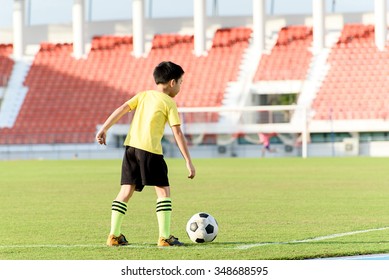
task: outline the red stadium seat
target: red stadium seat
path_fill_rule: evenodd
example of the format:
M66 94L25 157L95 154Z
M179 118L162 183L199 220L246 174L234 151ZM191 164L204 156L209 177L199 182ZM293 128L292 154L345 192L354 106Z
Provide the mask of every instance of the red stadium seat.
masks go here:
M5 86L10 78L14 62L11 57L12 52L13 48L12 44L0 44L0 87Z

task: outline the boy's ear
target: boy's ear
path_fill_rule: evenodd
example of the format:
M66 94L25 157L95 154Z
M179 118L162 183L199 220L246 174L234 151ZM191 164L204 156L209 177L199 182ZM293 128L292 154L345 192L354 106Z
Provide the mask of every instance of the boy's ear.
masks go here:
M176 81L177 80L173 79L171 81L170 79L169 85L172 87L174 87L175 83L176 85Z

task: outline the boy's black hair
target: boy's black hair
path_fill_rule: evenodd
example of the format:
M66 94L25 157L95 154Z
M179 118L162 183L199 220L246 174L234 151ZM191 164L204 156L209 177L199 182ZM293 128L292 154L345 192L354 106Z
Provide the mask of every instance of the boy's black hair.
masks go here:
M156 66L153 73L154 79L156 84L165 84L172 80L173 79L177 81L177 80L181 78L184 73L185 73L181 66L178 65L170 61L163 61Z

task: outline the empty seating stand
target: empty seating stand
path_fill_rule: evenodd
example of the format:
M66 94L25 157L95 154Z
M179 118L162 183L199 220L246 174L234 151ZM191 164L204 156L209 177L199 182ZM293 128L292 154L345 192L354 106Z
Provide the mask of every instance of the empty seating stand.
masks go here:
M308 70L312 55L310 48L312 44L313 33L311 27L303 26L290 26L284 27L279 32L277 41L270 54L263 54L254 77L254 82L263 81L292 80L305 80Z
M86 59L73 59L72 54L72 44L60 44L42 43L24 83L29 89L14 126L9 129L0 129L0 144L93 143L96 126L102 123L113 110L141 90L156 89L152 74L154 67L163 60L170 60L183 66L186 73L181 92L176 98L178 106L220 106L228 82L236 80L243 51L248 45L251 30L247 28L229 28L218 30L215 35L213 45L207 56L197 57L193 54L194 37L189 35L167 34L155 35L150 52L147 57L136 58L132 56L132 37L100 36L93 39L90 53ZM202 121L215 121L214 115ZM124 118L121 123L128 123L130 118Z
M123 87L123 83L115 82L121 77L119 71L121 60L131 60L132 40L128 38L101 37L94 39L92 43L93 47L87 59L76 60L72 56L72 44L56 44L42 43L29 72L25 80L25 84L29 89L14 126L10 129L0 129L2 136L0 140L1 144L24 144L31 143L35 144L52 143L84 143L93 142L97 124L102 123L112 110L130 97L127 90Z
M389 82L388 78L389 68L389 49L388 47L383 51L378 50L374 41L374 26L370 25L355 24L345 25L338 41L331 51L327 62L330 67L329 71L318 92L312 106L315 113L314 119L319 120L326 120L330 119L337 120L386 119L389 117Z

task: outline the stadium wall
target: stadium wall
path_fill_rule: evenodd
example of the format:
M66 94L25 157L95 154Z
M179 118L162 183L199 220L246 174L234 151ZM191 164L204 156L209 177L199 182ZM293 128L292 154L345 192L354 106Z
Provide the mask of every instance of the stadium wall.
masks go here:
M124 149L111 146L100 146L97 144L74 144L62 145L59 144L55 145L4 145L0 146L0 160L39 160L102 159L122 159ZM378 157L389 157L389 145L387 141L376 141L378 142L360 143L356 151L350 153L347 149L344 142L326 143L312 143L308 145L308 157L343 157L347 156ZM262 145L239 145L235 142L223 148L216 145L202 145L189 147L191 153L194 158L215 158L232 157L255 158L261 158L261 151ZM292 149L286 149L284 144L273 144L272 147L276 149L276 153L266 153L265 158L301 157L301 147L292 147ZM164 153L166 158L182 158L181 154L177 147L173 144L168 145L164 144Z

